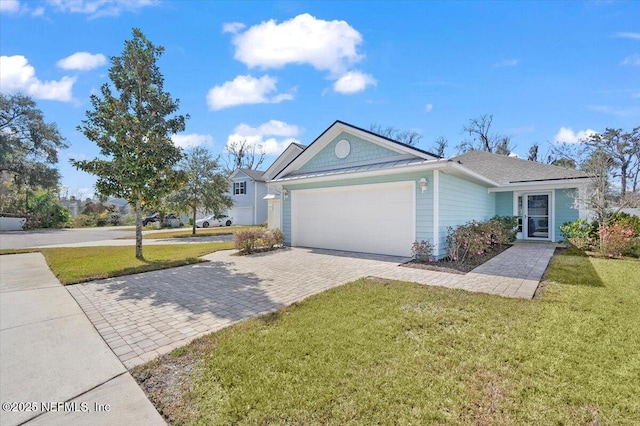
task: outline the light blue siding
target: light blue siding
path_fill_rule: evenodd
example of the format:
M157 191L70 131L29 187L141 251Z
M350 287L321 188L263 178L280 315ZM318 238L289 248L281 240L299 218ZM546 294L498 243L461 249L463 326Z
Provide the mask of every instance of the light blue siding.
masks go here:
M448 227L454 228L467 222L474 220L480 221L487 220L495 214L496 208L496 201L494 193L489 193L487 187L465 180L456 176L440 172L439 175L439 232L438 245L439 251L438 255L441 257L447 254L446 236Z
M578 210L574 208L574 199L575 189L555 189L555 241L561 241L563 238L559 228L563 223L573 221L579 219L579 214Z
M230 183L230 187L229 191L234 207L253 207L254 203L255 195L255 191L254 182L249 176L239 171ZM246 194L235 195L234 190L234 182L245 182Z
M495 214L501 216L514 216L513 209L514 211L513 204L513 191L509 192L500 192L495 195L496 210Z
M301 172L305 171L333 169L351 164L377 160L387 161L385 159L401 158L403 155L378 145L374 143L363 140L355 136L342 132L311 159L297 170ZM350 151L348 157L341 159L335 155L335 147L338 141L343 139L349 141L350 145Z
M354 179L345 179L337 181L304 184L292 186L284 186L284 189L288 191L289 195L286 199L282 198L282 227L285 237L285 244L291 245L291 193L296 190L345 186L406 181L413 181L417 182L424 177L431 183L433 179L433 173L429 171L417 173L409 173L387 176L382 176ZM416 183L416 220L415 239L433 241L433 185L429 185L426 191L423 194L420 186Z

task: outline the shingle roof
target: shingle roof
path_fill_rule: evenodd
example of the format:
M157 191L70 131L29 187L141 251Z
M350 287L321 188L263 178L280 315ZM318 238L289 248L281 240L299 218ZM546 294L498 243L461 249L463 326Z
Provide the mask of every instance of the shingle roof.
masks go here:
M262 171L243 168L237 170L241 171L255 181L259 181L263 182L264 181L263 174L266 172Z
M566 179L585 178L589 176L585 173L577 170L530 161L517 158L480 151L471 151L453 158L450 160L458 162L466 168L491 180L497 183L509 182L514 183L519 182L542 181L549 180Z

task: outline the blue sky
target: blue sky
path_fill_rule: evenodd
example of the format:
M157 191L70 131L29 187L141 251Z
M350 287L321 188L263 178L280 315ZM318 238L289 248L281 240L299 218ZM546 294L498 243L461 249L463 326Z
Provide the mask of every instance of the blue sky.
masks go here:
M448 156L456 153L455 146L465 137L461 127L482 114L494 114L494 131L511 136L517 154L524 157L533 143L541 144L541 154L557 141L574 142L590 131L601 131L608 127L630 129L640 124L640 1L505 2L336 2L268 1L253 2L122 0L0 0L0 90L6 94L20 91L34 97L48 120L55 122L71 147L61 152L59 166L70 195L91 196L94 177L71 168L68 158L94 158L99 150L76 129L90 107L89 96L108 80L109 57L120 55L133 27L139 27L152 42L167 49L159 64L165 79L165 89L181 102L180 112L191 115L183 135L173 140L182 146L203 145L218 155L229 141L240 139L262 144L269 154L265 168L290 141L308 144L337 119L365 128L374 123L416 131L423 135L419 148L430 150L435 139L444 135L449 141Z

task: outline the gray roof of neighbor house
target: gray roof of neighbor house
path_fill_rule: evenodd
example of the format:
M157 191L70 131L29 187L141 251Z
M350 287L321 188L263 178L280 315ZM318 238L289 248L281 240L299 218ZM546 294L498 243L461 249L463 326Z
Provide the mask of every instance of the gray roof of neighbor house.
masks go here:
M241 171L255 181L265 182L263 181L265 181L263 177L264 171L248 169L244 168L240 168L239 171Z
M588 174L577 170L535 162L507 156L490 153L483 151L470 151L464 154L451 158L451 160L459 163L466 168L491 180L497 183L512 182L510 183L566 179L588 178Z

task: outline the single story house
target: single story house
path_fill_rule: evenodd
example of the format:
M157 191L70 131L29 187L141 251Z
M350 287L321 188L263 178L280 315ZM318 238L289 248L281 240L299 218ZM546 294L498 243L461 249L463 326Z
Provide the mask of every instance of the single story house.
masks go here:
M580 171L478 151L473 151L451 158L441 158L433 154L337 120L307 147L292 159L276 174L267 180L270 191L281 196L271 200L272 204L281 203L278 207L279 216L274 219L284 233L286 245L405 256L410 256L413 241L431 241L439 258L447 254L447 229L474 220L486 220L497 214L519 216L518 239L535 241L560 241L559 225L585 215L577 206L575 194L585 189L590 178Z
M267 186L263 175L263 171L247 169L236 169L230 176L229 193L233 203L233 207L229 210L228 214L233 217L233 223L239 225L260 225L266 223L267 219L267 204L263 199L267 192Z

